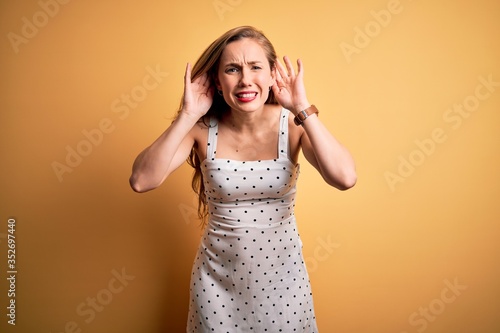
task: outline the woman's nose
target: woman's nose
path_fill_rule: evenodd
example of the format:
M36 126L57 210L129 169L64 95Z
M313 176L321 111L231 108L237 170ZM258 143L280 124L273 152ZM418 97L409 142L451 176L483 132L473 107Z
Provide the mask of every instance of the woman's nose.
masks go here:
M250 85L251 83L251 74L249 70L245 68L243 70L242 68L240 79L240 85L245 86Z

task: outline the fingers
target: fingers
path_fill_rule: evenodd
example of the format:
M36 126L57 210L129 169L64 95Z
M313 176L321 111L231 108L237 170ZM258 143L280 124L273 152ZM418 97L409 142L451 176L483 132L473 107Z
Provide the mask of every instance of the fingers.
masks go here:
M191 80L190 79L190 83L194 85L206 88L208 88L211 86L211 82L207 73L204 73L199 75Z
M278 60L276 62L277 76L280 81L285 77L288 77L288 73L287 73L285 68L282 63Z
M185 85L188 86L192 84L193 83L195 83L202 86L208 86L210 85L210 81L207 74L208 73L204 73L195 78L192 78L192 71L191 64L187 63L184 77Z
M295 76L295 72L291 62L288 56L285 56L284 59L285 64L288 72L288 76Z
M191 82L191 67L190 63L187 63L185 72L184 79L185 86L188 86Z
M210 81L207 73L204 73L200 79L200 84L206 87L210 86Z
M302 77L304 72L303 70L304 70L303 64L301 59L300 58L297 60L298 70L298 76Z
M277 74L279 74L279 79L288 78L288 77L293 78L296 76L302 76L303 74L303 64L301 60L302 59L297 59L298 73L295 73L295 71L291 61L289 57L284 55L283 59L285 64L285 66L278 60L276 63Z
M284 73L284 69L282 67L281 62L280 64L278 60L276 63L275 76L275 81L278 82L282 82L283 74L281 73Z

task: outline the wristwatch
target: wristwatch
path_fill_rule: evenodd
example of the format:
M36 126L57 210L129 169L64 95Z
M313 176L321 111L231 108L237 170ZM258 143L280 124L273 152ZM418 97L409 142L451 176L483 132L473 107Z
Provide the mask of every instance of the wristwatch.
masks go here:
M305 120L306 119L313 114L319 114L319 112L317 108L313 105L311 105L311 106L301 111L295 116L294 121L294 122L297 126L302 125Z

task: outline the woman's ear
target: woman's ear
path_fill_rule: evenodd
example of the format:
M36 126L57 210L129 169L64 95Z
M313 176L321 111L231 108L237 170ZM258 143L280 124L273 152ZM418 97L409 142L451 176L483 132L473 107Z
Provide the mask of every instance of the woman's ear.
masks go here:
M270 86L273 87L276 82L276 66L273 66L271 69L271 82Z

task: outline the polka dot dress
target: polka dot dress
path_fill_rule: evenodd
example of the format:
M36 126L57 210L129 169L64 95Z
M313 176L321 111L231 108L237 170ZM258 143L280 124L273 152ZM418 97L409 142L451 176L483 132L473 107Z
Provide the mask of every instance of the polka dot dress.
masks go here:
M239 161L216 158L217 135L218 127L215 119L211 120L206 160L201 164L209 208L209 220L204 232L193 266L190 287L190 302L187 326L187 332L198 333L213 332L224 333L247 332L293 332L312 333L317 331L312 295L308 276L301 251L302 245L297 228L294 213L295 196L299 167L288 159L288 121L289 111L283 109L280 116L279 149L279 158L273 160L251 161Z

